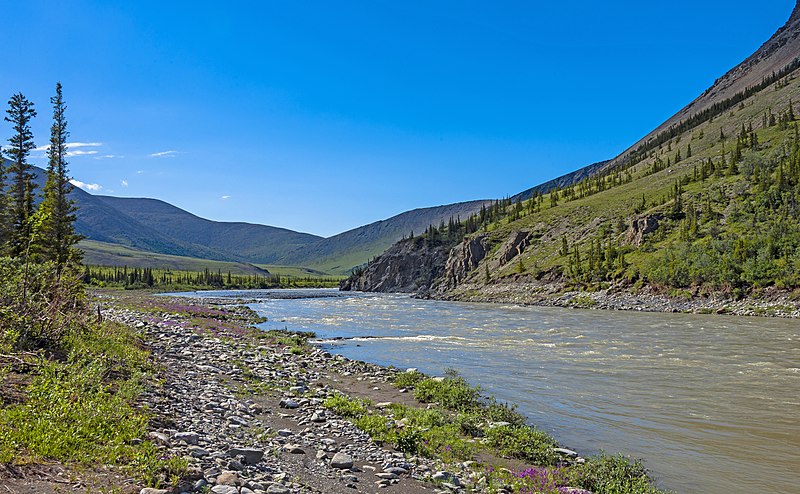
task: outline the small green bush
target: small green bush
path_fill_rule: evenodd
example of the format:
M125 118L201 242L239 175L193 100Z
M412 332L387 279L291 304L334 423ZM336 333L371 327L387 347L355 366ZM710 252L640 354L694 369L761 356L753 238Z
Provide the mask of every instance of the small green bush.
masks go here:
M620 454L612 456L601 454L590 458L583 464L570 471L570 484L599 493L608 494L658 494L663 492L653 486L653 482L640 460L632 460Z
M323 402L323 406L333 411L340 416L350 418L358 418L366 414L368 411L369 402L365 400L354 399L342 394L336 394L336 395L329 397Z
M391 443L396 441L397 436L393 426L387 418L381 415L373 414L366 414L356 419L354 423L357 427L367 433L375 442L382 443Z
M405 389L413 388L422 380L425 378L424 374L417 371L410 372L405 372L397 374L394 379L393 384L398 388Z
M537 465L553 465L558 456L552 451L557 445L553 438L541 431L527 426L509 426L490 427L486 432L486 444L490 447L495 449L502 455L513 458L531 462Z
M53 263L35 264L27 264L20 259L0 258L0 349L11 350L26 350L38 348L56 349L61 347L64 339L72 332L81 330L81 314L86 299L80 273L74 268L64 267L60 272Z
M474 410L480 407L480 389L471 387L463 378L457 377L448 377L444 378L429 378L419 381L416 385L414 391L414 396L420 401L424 403L437 403L448 410L457 411L467 411Z

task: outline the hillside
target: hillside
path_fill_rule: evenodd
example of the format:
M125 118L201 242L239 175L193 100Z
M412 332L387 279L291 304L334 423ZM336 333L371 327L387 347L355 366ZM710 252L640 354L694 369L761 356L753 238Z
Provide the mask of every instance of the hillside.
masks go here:
M769 79L782 78L781 72L789 69L793 70L797 67L800 54L800 3L794 9L788 21L755 52L745 60L716 80L714 84L681 110L614 159L608 162L607 168L617 167L626 163L634 156L644 149L648 150L659 144L659 136L665 137L673 131L680 130L681 125L691 124L692 117L706 122L710 115L718 114L737 105L748 92L763 86L768 86L775 82Z
M435 231L411 250L408 242L395 246L342 286L346 288L415 291L441 298L537 303L574 289L596 291L656 292L689 297L717 294L733 297L764 294L764 290L791 290L800 288L800 135L798 128L800 92L797 39L800 35L800 8L796 8L790 20L758 51L719 80L700 97L617 158L579 171L585 177L573 184L527 191L467 225L456 225L457 232ZM407 256L413 256L417 264L436 259L433 277L417 272L416 280L432 279L420 287L409 284L402 267L408 265ZM444 262L439 253L443 246L450 250Z
M76 187L71 194L78 207L76 231L88 240L81 243L87 262L91 264L170 267L193 270L203 260L218 262L237 263L236 272L258 270L249 264L259 264L273 270L319 276L349 274L352 270L378 255L403 237L454 218L465 218L492 201L475 201L413 210L327 238L276 227L238 222L218 222L201 218L161 200L142 198L124 198L91 194ZM45 171L35 167L36 179L40 191L44 188Z
M308 246L322 238L317 236L269 226L237 222L218 222L201 218L165 202L156 199L136 198L125 198L106 196L94 196L97 200L121 213L126 217L131 218L148 229L211 252L219 253L219 257L206 257L210 259L227 260L240 260L268 264L273 263L290 251Z
M365 263L370 259L382 253L400 239L414 233L419 234L431 225L438 226L443 223L447 223L450 219L464 219L479 211L482 206L490 204L492 201L473 201L435 207L416 209L327 238L290 253L279 260L282 264L312 267L333 274L348 274L356 267Z
M77 187L69 194L79 208L75 227L77 232L88 239L144 251L176 256L183 256L230 261L241 261L238 257L227 255L199 245L194 245L183 240L157 231L122 213L97 197ZM34 181L38 186L38 194L43 190L47 175L44 170L34 167Z
M151 268L168 269L182 271L200 272L206 269L236 275L264 275L272 273L266 268L245 263L212 260L148 252L123 246L118 244L112 244L90 240L83 240L77 246L84 251L84 264L96 266L126 266L130 268Z

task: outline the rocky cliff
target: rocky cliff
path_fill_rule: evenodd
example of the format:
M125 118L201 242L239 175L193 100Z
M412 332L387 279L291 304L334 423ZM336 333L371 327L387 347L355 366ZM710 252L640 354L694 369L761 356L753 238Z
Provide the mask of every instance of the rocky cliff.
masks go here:
M341 284L342 290L415 293L419 295L434 295L439 297L472 278L480 277L480 272L475 273L482 262L487 261L491 270L506 265L522 253L529 244L533 234L527 231L515 231L495 250L488 234L480 234L474 237L468 237L455 246L443 241L431 242L422 237L400 242L374 261L364 270L355 274Z
M340 289L344 291L362 291L416 293L423 293L427 291L438 277L442 274L447 260L451 245L442 241L430 241L423 237L414 237L397 243L363 269L341 283Z

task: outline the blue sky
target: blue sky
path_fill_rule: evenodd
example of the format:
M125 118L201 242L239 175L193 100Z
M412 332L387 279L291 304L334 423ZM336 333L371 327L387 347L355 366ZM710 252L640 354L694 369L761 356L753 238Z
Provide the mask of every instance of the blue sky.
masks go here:
M20 91L36 103L39 115L34 124L37 145L47 143L51 111L48 104L57 80L63 83L72 141L70 168L75 179L111 195L159 198L211 220L263 223L327 236L419 207L510 195L588 164L615 156L697 96L717 78L757 49L790 16L794 0L775 0L757 4L735 0L521 2L422 1L311 1L217 2L0 0L0 35L4 47L0 84L1 101ZM11 135L9 125L2 121L0 131L3 142ZM32 162L44 166L43 151Z

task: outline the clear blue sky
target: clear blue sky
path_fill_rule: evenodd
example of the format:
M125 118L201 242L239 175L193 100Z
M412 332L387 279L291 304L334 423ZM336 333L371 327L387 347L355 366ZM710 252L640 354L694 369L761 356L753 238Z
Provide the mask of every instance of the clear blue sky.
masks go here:
M72 140L71 174L80 182L102 186L101 194L160 198L208 219L269 224L327 236L418 207L506 196L593 162L614 157L706 89L714 80L758 48L790 15L795 0L746 1L720 0L534 2L530 1L287 1L239 2L0 0L2 59L0 94L3 102L19 90L36 103L40 115L33 126L39 146L47 143L50 116L49 99L57 80L63 83ZM2 142L10 136L8 124L1 122Z

